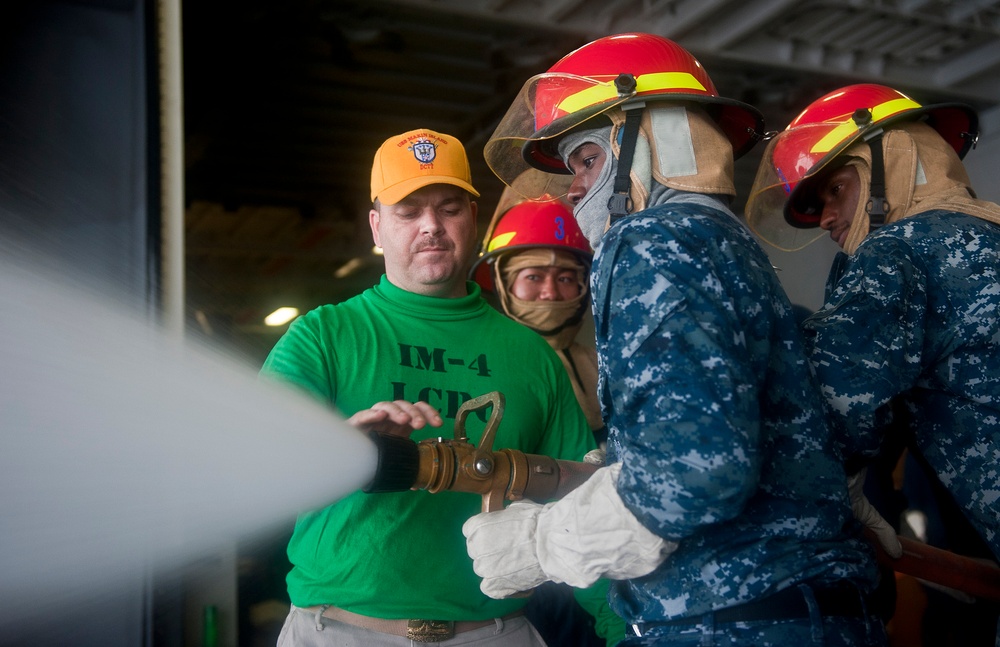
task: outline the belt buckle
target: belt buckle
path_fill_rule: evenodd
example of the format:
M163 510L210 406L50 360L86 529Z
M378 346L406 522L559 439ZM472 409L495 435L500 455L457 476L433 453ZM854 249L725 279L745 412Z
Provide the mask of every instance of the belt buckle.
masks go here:
M418 619L411 619L407 621L407 632L406 637L412 641L425 643L440 642L451 639L455 634L453 621Z

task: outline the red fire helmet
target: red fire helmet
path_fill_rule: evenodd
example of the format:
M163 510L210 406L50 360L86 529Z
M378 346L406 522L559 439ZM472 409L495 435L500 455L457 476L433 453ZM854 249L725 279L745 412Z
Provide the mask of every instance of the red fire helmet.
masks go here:
M784 249L801 248L803 244L794 247L774 241L797 236L792 232L781 233L778 228L789 225L802 229L818 227L821 211L815 203L812 179L855 143L866 140L894 124L906 121L924 120L932 127L963 157L975 144L978 137L978 117L971 107L958 103L946 103L923 106L908 96L892 88L876 84L857 84L838 89L814 101L771 141L765 151L747 206L747 219L753 229L766 240Z
M548 201L526 201L518 203L502 214L487 233L483 251L471 269L470 276L486 291L495 291L495 287L492 266L501 254L521 249L534 248L552 248L571 252L578 256L585 266L589 267L592 261L593 253L587 240L580 229L569 207L562 202L549 197Z
M738 101L720 97L712 81L698 60L675 42L653 34L627 33L598 39L566 55L546 72L528 80L487 144L484 154L492 170L508 185L529 166L551 173L569 173L555 149L563 135L595 117L627 102L654 101L693 102L699 104L718 125L732 144L734 157L739 157L752 147L763 133L763 118L755 108ZM620 87L615 81L624 76L634 78L634 84Z

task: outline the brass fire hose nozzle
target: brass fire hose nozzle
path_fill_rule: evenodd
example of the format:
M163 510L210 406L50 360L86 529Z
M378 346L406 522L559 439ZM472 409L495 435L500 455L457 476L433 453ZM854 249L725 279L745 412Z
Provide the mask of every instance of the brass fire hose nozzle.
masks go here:
M372 435L379 448L379 463L374 480L365 488L365 492L385 492L412 489L434 493L447 490L480 494L483 498L482 511L500 510L505 502L526 499L542 502L562 496L586 480L598 468L591 464L557 460L547 456L530 454L510 449L493 450L492 446L505 409L505 399L502 393L494 391L465 402L457 412L453 439L438 438L426 439L416 443L406 438ZM491 411L478 446L471 443L466 432L466 419L470 413L490 407Z
M492 392L465 402L457 412L454 439L427 439L416 443L406 437L371 435L379 450L379 462L374 480L363 490L367 492L393 492L422 489L433 493L448 490L481 494L483 498L482 510L486 512L502 509L505 500L529 499L540 502L561 498L587 480L599 466L588 463L559 460L509 449L492 450L493 441L504 412L505 400L500 392ZM899 538L904 550L902 558L894 559L885 554L877 540L869 537L878 551L880 562L896 571L970 593L977 597L995 601L1000 600L1000 568L994 563L958 555L905 538ZM478 447L471 444L465 431L465 423L468 413L484 409L491 404L493 408Z

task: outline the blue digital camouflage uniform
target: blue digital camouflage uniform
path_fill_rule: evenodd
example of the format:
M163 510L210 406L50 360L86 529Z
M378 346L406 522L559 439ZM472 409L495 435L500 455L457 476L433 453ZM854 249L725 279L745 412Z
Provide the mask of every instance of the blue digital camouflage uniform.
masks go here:
M871 549L861 538L849 506L844 468L834 449L818 389L809 372L802 342L790 305L765 254L742 223L714 199L671 191L666 202L615 223L603 237L592 275L595 323L600 364L599 392L609 428L609 462L624 462L617 492L646 527L680 546L656 571L646 577L612 583L611 606L629 625L698 616L710 611L758 599L802 582L822 585L848 579L867 592L873 588L877 569ZM751 644L783 644L772 631ZM780 633L780 622L765 623ZM868 644L853 634L853 644ZM802 628L792 624L789 636Z
M1000 226L961 213L933 211L897 221L868 236L833 279L826 305L803 324L810 356L832 411L846 457L871 457L877 453L893 415L906 417L902 422L917 447L998 559L1000 555L1000 519L997 512L1000 495L1000 278Z

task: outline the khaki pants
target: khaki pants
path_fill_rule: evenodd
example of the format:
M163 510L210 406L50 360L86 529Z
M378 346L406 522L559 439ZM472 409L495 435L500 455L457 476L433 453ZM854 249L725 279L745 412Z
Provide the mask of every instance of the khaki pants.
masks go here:
M505 620L497 619L496 624L460 633L446 641L435 643L414 643L404 637L374 631L339 622L299 608L293 605L278 638L277 647L411 647L415 645L450 647L464 646L473 647L545 647L545 643L536 630L525 617L521 616Z

